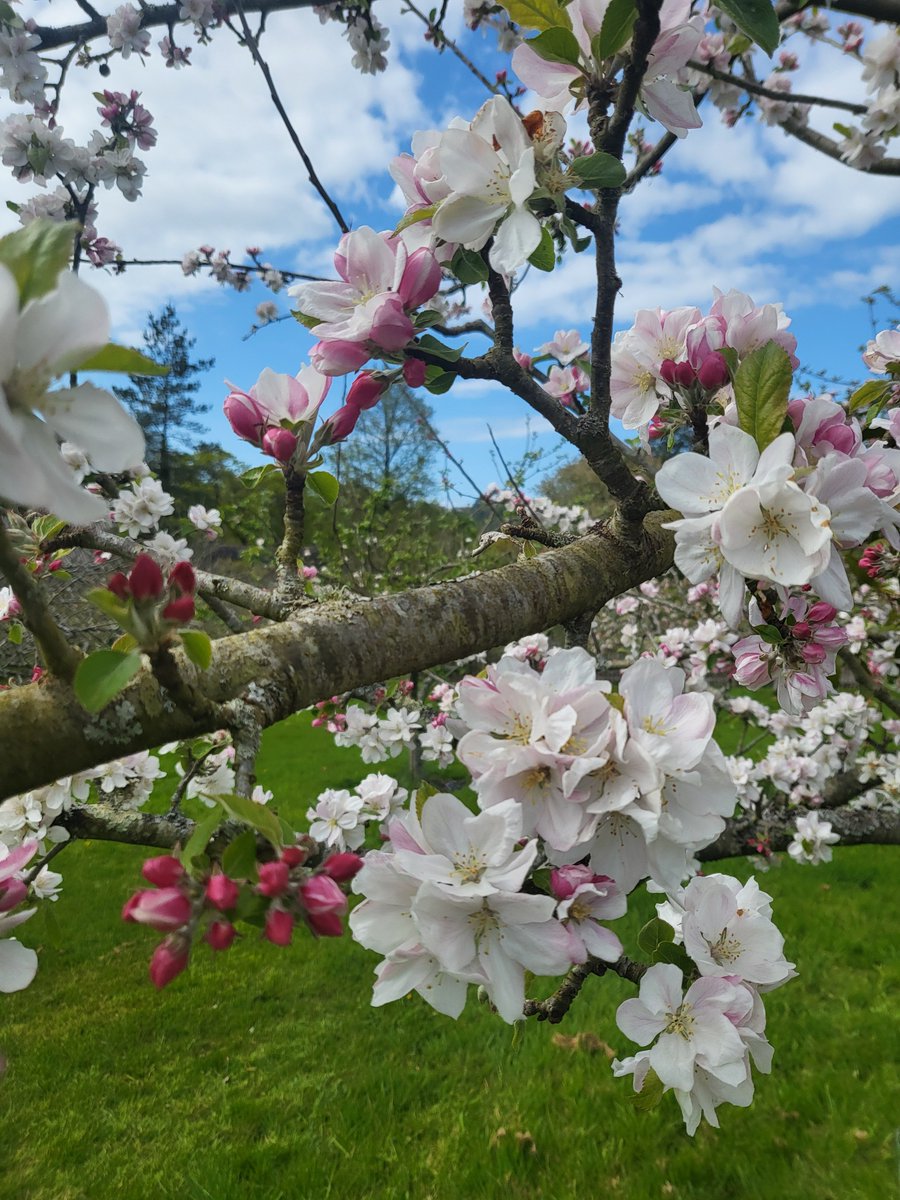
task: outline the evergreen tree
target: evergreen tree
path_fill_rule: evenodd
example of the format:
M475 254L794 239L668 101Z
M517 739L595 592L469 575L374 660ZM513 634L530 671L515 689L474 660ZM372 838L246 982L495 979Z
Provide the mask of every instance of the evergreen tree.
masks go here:
M214 358L191 360L191 352L196 342L181 323L173 305L168 303L157 314L149 313L143 336L145 351L149 357L170 368L166 376L130 376L131 386L114 389L119 399L129 407L145 432L148 464L157 474L164 488L169 491L173 484L175 449L192 449L195 437L205 431L205 425L196 418L209 409L209 405L199 402L195 395L200 386L198 377L214 366Z
M364 411L351 439L341 447L340 469L344 480L356 483L387 498L401 496L408 500L420 499L435 491L435 461L438 448L429 434L425 423L433 419L433 409L402 383L395 383L372 409Z

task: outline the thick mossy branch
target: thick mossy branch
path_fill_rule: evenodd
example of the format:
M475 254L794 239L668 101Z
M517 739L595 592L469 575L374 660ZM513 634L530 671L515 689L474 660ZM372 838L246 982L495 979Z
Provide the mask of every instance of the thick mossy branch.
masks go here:
M570 620L668 569L673 560L673 536L660 527L673 513L651 514L637 540L595 535L521 563L461 579L371 599L333 600L300 612L282 624L256 629L214 642L212 663L198 684L213 707L241 696L254 703L264 684L267 725L326 696L459 659ZM145 669L121 696L98 715L84 711L67 685L51 680L0 693L0 798L19 793L109 760L215 728L209 717L186 712Z

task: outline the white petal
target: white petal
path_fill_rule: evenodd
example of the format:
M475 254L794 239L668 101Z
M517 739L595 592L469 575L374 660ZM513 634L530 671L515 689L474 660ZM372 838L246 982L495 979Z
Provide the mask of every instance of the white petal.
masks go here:
M30 985L36 973L38 962L37 955L34 950L23 946L14 938L0 940L0 992L10 993L22 990Z
M143 431L135 419L110 392L85 382L73 389L61 389L47 394L41 404L41 409L49 425L65 440L73 442L87 453L92 465L100 471L123 471L141 462L146 451Z
M17 356L20 367L27 368L43 361L57 374L74 369L109 341L110 317L106 303L100 293L72 273L66 272L60 275L57 289L52 293L28 304L22 314L17 335Z

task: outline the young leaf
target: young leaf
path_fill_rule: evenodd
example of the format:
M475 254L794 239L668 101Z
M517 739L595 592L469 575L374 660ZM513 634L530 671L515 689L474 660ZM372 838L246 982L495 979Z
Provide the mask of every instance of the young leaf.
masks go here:
M120 637L116 639L111 648L116 651L122 653L126 653L136 648L138 644L134 636L129 633L123 633Z
M195 858L203 854L210 839L223 818L222 810L217 803L211 810L197 821L189 839L179 854L180 860L185 867L189 868Z
M465 347L455 348L442 342L431 334L425 334L417 339L416 345L420 348L451 363L457 361L461 356Z
M80 228L75 222L56 222L40 219L0 239L0 261L11 271L19 287L20 306L55 289L60 273L67 270L74 245L74 238Z
M418 208L406 214L397 225L394 232L398 234L407 228L415 224L432 218L437 208L437 204Z
M734 388L740 429L752 435L760 451L764 450L780 433L787 414L787 407L792 378L792 370L788 353L773 340L746 356L734 376Z
M612 58L624 47L631 38L637 14L634 0L611 0L603 17L600 32L592 39L591 46L593 55L600 60Z
M113 650L99 650L89 655L79 664L73 683L75 693L82 706L90 712L98 712L120 693L141 668L141 656L138 652L123 653Z
M161 364L134 349L110 343L79 365L79 371L110 372L141 376L163 376L169 373L169 366Z
M629 1099L633 1106L639 1111L645 1112L650 1111L659 1104L664 1094L664 1085L651 1067L647 1072L640 1092L632 1094Z
M454 255L449 265L452 272L463 285L474 285L488 280L488 267L480 252L460 247Z
M315 471L306 476L307 487L318 500L327 507L333 506L339 495L339 482L333 475L326 471Z
M892 385L889 381L871 380L864 384L851 395L848 406L848 410L852 414L877 402L882 406L887 401Z
M556 0L501 0L502 6L515 23L527 29L545 30L560 26L571 27L571 21L565 7Z
M241 474L240 479L244 486L250 489L254 489L266 478L275 473L280 473L280 468L273 463L270 463L251 468Z
M278 816L271 810L247 797L233 795L219 797L219 802L228 814L261 833L275 848L280 849L282 845L282 829Z
M598 152L592 155L575 158L571 166L586 188L593 189L621 186L626 176L625 168L620 160L605 152Z
M780 34L779 21L771 0L717 0L718 6L739 28L768 54L773 55L778 45Z
M212 654L212 647L210 638L205 632L198 630L186 630L181 632L180 636L185 653L190 660L202 670L206 670L210 665Z
M662 944L674 942L674 930L671 925L656 917L646 923L639 932L637 940L639 948L648 956L654 957Z
M22 643L24 627L20 622L15 621L10 624L7 633L7 638L8 642L14 645L18 645Z
M417 816L421 819L422 810L426 801L432 796L437 794L438 790L435 786L425 781L421 781L418 786L415 793L415 808Z
M529 262L538 269L545 272L549 272L553 270L556 263L556 250L554 241L548 229L543 227L541 233L541 240L538 246L529 258Z
M86 593L86 599L92 604L103 612L118 624L123 625L128 614L128 605L121 600L106 588L95 588Z
M457 377L454 373L440 370L439 368L434 368L434 374L430 374L433 368L429 367L429 373L426 377L425 389L432 394L438 395L446 393L454 383Z
M527 40L525 44L544 60L579 67L581 53L581 49L575 36L569 29L555 27L546 30L535 37Z
M257 842L256 835L253 831L248 829L243 832L227 846L222 856L222 868L225 874L234 879L256 880L258 876L257 863Z

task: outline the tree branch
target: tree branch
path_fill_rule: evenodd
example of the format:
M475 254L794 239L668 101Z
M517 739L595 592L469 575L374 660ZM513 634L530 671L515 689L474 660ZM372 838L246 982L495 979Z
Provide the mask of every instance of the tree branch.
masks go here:
M81 652L67 640L53 618L43 591L30 572L20 561L2 523L0 523L0 575L6 578L21 605L23 622L34 638L48 669L61 679L71 680L82 657Z
M713 844L697 852L697 858L705 862L754 854L754 847L762 841L771 852L785 850L794 837L797 817L808 815L806 810L798 808L787 811L780 810L757 816L746 816L734 820ZM900 845L900 812L891 809L862 807L856 808L828 808L827 818L844 845L871 844Z
M781 128L805 144L817 150L852 170L871 175L900 175L900 158L885 158L864 168L855 167L843 159L837 143L826 135L810 128L797 119L790 117L781 122Z
M865 114L868 110L865 105L841 100L825 98L806 94L780 92L762 85L745 77L722 71L708 64L689 59L687 66L716 80L735 85L750 94L786 103L837 108L859 115Z

